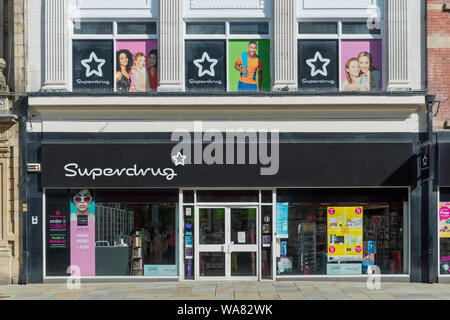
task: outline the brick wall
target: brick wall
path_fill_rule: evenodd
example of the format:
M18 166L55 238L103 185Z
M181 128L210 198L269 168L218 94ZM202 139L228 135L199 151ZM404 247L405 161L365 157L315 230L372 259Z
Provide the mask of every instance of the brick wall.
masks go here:
M450 0L427 0L427 68L428 68L427 81L428 93L436 95L437 100L441 101L439 112L434 121L434 129L444 129L445 122L448 121L448 129L450 129L450 104L449 100L450 82Z

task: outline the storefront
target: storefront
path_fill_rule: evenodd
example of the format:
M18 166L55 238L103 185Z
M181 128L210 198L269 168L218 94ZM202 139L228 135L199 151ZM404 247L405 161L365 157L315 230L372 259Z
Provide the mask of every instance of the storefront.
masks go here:
M42 207L42 216L36 211L37 223L30 225L29 239L31 255L29 267L31 282L61 281L71 274L87 279L178 280L268 280L326 278L331 279L368 277L368 271L378 266L383 277L409 282L412 262L411 247L415 245L411 231L412 207L417 206L411 199L417 165L413 141L386 142L377 137L361 142L342 142L343 138L330 137L328 141L301 142L295 134L281 133L277 145L274 136L264 139L257 133L255 143L233 142L211 152L211 144L204 142L190 146L168 141L169 137L158 134L140 134L141 141L125 143L112 134L102 134L95 144L89 143L89 134L78 133L73 135L46 134L44 138L29 133L29 158L36 157L42 164L42 172L28 177L29 201L33 207ZM254 159L253 148L260 150Z
M436 230L438 242L438 256L439 262L437 262L439 282L450 282L450 178L450 168L448 159L450 150L449 136L444 132L437 134L438 140L437 150L438 158L437 184L438 188L437 211L436 220L437 230Z

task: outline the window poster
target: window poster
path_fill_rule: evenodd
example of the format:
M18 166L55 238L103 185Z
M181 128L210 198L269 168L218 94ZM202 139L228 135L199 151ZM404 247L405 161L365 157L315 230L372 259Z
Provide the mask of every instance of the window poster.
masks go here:
M339 63L338 54L338 40L300 40L298 43L298 55L299 59L298 63L299 89L303 91L313 90L314 91L337 91L339 87L338 74L338 67Z
M68 231L67 227L68 223L66 214L61 210L57 209L49 213L48 228L48 245L49 249L57 248L60 249L64 249L68 247L68 238L67 240Z
M118 40L116 43L116 68L115 72L116 90L118 92L146 92L157 91L158 83L158 61L157 40Z
M363 256L363 207L329 207L327 210L327 226L328 248L328 261L361 261Z
M277 203L276 208L276 234L278 238L288 238L288 213L289 207L288 203Z
M382 40L342 40L341 45L341 91L382 91Z
M72 267L77 266L80 271L80 276L95 276L95 202L89 190L83 189L76 194L72 199L70 203L70 240L71 244L70 251L70 262Z
M270 77L270 40L230 40L228 43L228 87L229 91L233 92L237 91L242 92L270 91L271 82Z
M226 59L225 61L226 44L224 40L188 40L185 44L186 59L185 63L186 77L186 91L226 91Z
M439 237L442 238L450 238L450 202L440 202L439 207Z
M73 79L72 81L73 91L89 91L93 92L98 91L113 91L114 86L113 81L113 76L112 72L113 68L113 42L110 40L73 40Z
M67 276L66 270L70 264L70 231L69 208L67 205L67 200L63 198L54 199L54 197L52 200L48 200L46 206L47 211L46 216L47 219L46 224L47 231L46 236L47 241L46 250L46 276Z

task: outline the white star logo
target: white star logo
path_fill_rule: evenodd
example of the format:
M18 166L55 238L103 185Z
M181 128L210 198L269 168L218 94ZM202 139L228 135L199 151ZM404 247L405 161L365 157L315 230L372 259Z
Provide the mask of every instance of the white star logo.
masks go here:
M207 52L204 52L202 57L203 58L194 60L194 64L198 69L198 77L202 77L206 74L210 75L211 77L215 77L215 72L214 67L217 65L218 61L217 59L211 59L208 54ZM211 63L210 68L210 70L205 70L204 71L203 66L204 65L200 64L205 62L205 60L206 60Z
M173 161L175 164L175 166L181 165L184 166L185 164L185 162L184 162L186 158L186 156L184 156L181 152L177 152L179 153L175 156L172 156Z
M90 57L87 59L81 60L81 64L86 68L86 78L90 77L95 74L96 75L100 77L104 76L103 75L102 71L102 67L105 63L106 62L104 59L100 59L96 56L95 52L91 52ZM97 70L91 70L90 62L91 64L94 59L97 64L98 62Z
M327 69L326 67L330 64L331 60L326 58L323 58L320 52L316 52L316 53L313 59L310 59L306 60L307 65L312 68L311 69L311 76L314 77L318 74L320 74L326 77L328 74ZM319 60L324 63L321 69L316 70L316 66L315 63Z

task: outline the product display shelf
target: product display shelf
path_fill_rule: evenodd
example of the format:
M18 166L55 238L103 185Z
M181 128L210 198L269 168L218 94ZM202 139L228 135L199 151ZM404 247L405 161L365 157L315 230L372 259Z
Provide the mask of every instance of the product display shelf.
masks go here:
M138 233L136 233L134 237L133 243L133 247L131 253L131 259L130 274L133 276L142 276L143 274L143 267L142 246L142 236Z
M299 224L297 232L298 246L299 251L298 254L298 265L299 271L305 273L314 272L317 270L316 255L316 228L315 223L307 223L303 224Z

